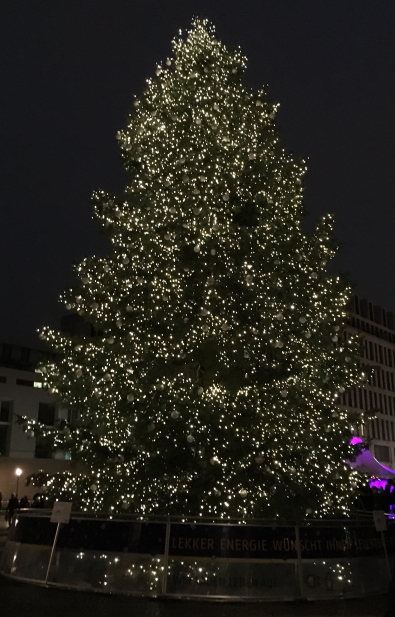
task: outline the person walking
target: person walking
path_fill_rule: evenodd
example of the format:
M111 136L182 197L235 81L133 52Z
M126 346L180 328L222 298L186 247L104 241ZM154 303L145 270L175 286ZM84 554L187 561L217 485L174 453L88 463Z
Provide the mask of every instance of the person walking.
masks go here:
M6 519L8 522L8 527L10 527L15 510L18 508L19 504L18 500L15 494L13 493L12 493L6 509Z
M20 509L25 508L29 508L30 506L30 502L26 495L20 499L19 507Z

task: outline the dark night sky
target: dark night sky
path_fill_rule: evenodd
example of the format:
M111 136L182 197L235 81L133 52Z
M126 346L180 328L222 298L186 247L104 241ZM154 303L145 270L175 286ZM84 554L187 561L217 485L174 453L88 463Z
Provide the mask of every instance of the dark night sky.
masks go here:
M255 88L267 83L270 98L281 103L278 119L283 145L309 162L305 196L309 229L317 217L328 211L335 213L335 234L342 247L335 267L349 272L359 294L395 311L395 207L395 3L387 0L144 0L12 0L2 6L0 25L1 200L0 321L0 340L38 347L35 330L42 325L57 326L64 309L58 301L59 293L72 282L71 263L86 255L107 253L107 243L98 227L91 219L90 194L98 188L117 193L123 189L124 177L116 145L115 132L123 127L135 93L140 95L146 78L154 74L156 63L170 55L170 42L180 29L188 28L193 15L206 16L216 24L217 34L230 48L240 46L250 62L244 79Z

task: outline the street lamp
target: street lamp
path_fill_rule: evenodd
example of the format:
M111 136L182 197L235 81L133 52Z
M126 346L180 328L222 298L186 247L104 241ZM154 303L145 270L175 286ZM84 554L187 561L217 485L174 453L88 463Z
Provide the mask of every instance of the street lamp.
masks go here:
M22 469L18 468L15 471L16 476L17 476L16 493L16 498L18 498L18 497L19 479L22 473Z

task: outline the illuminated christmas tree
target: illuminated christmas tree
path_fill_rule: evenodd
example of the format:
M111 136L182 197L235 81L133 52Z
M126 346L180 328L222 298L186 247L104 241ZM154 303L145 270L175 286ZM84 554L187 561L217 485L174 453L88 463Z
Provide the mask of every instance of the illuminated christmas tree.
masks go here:
M174 40L173 53L136 101L126 129L117 135L128 176L125 192L116 198L100 191L94 195L95 212L113 244L108 258L87 258L75 269L81 283L64 295L66 305L94 326L95 337L75 337L45 329L40 335L60 354L58 362L42 367L44 383L72 413L73 420L61 422L54 434L29 420L26 430L52 436L54 447L70 453L85 469L78 475L62 474L50 480L50 492L62 499L70 499L86 510L147 513L259 517L319 515L347 513L357 475L343 463L350 451L352 418L338 408L336 394L362 380L356 361L358 343L343 336L350 290L340 278L327 276L327 264L334 254L331 238L332 217L323 217L312 236L302 232L304 163L295 162L280 146L274 120L277 106L270 103L263 90L254 91L240 81L247 62L240 52L230 52L215 38L212 25L197 19L187 37Z

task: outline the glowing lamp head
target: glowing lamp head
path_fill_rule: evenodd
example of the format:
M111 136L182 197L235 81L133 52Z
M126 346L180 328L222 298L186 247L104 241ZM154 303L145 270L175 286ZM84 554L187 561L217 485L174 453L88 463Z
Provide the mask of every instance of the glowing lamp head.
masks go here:
M22 472L22 469L18 468L15 471L15 473L18 477L21 476Z

